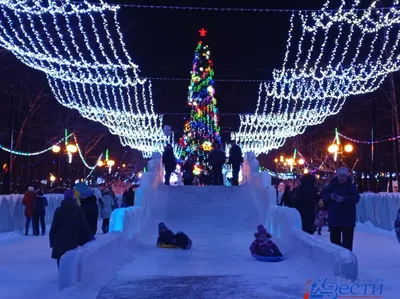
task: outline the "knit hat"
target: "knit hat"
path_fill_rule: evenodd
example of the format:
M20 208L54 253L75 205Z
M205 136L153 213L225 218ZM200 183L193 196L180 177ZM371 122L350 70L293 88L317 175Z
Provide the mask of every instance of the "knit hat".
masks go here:
M350 175L349 170L345 167L341 167L336 170L336 175L338 176L342 175L346 175L346 176Z
M260 225L257 226L257 231L258 233L262 233L266 234L267 232L264 226L260 224Z
M29 188L28 186L28 191L34 191L34 188L30 186Z
M67 189L64 193L64 199L66 200L70 200L74 199L74 190L72 189Z
M257 226L257 231L254 235L255 238L257 238L261 235L265 235L267 238L271 238L272 237L270 233L268 233L264 226L260 224L260 225Z

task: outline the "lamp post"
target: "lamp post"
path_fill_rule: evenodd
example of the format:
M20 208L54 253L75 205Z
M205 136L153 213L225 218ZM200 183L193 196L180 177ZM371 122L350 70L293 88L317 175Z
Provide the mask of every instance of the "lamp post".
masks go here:
M337 162L339 155L341 158L341 163L345 164L345 154L348 153L352 153L354 149L352 144L347 144L343 146L342 144L338 143L334 143L328 146L328 153L333 155L333 158L334 162ZM335 166L334 169L335 171Z
M76 145L69 143L71 144L66 143L64 148L63 148L59 145L54 145L52 148L53 153L58 154L58 164L57 169L58 183L59 188L61 185L61 174L60 176L61 168L61 155L65 153L68 157L68 164L72 163L72 160L73 154L77 153L78 150ZM65 179L66 177L67 186L68 188L68 175L67 173ZM68 172L68 166L66 163L67 168L66 168Z

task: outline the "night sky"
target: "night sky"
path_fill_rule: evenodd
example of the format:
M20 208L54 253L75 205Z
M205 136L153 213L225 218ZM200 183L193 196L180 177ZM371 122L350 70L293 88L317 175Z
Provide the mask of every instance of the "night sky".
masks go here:
M208 31L206 40L211 50L211 58L214 62L216 99L220 113L253 113L256 107L259 83L245 82L221 82L217 79L270 80L272 69L281 67L285 51L290 13L264 12L234 12L171 10L122 7L120 13L121 29L133 61L139 65L142 77L167 78L167 80L153 80L153 96L156 113L165 113L164 121L177 132L182 131L185 114L190 112L186 104L194 50L199 39L198 30L203 27ZM308 129L303 137L289 140L286 147L261 159L263 164L269 165L274 156L283 151L290 153L294 147L302 148L307 155L308 149L306 145L311 137L313 141L328 145L333 136L334 127L339 127L341 132L356 139L370 139L371 115L371 97L377 98L378 105L377 115L378 121L377 139L391 137L390 107L384 92L380 90L372 94L349 98L341 114L330 118L322 125ZM21 63L10 53L1 57L0 79L2 83L0 102L5 111L9 105L9 90L17 88L21 77L28 77L32 88L47 83L43 73L29 69ZM79 115L64 108L53 98L48 101L41 115L42 121L28 128L26 135L38 135L50 142L52 136L58 136L63 133L48 124L55 121L48 116L56 109L61 115L72 113L73 117L88 124L79 130L104 131L102 125L79 119ZM324 2L315 0L293 1L243 1L219 2L219 7L273 8L290 9L320 9ZM118 3L158 5L217 7L216 1L127 1L119 0ZM236 115L221 115L220 122L224 137L227 142L230 134L226 131L238 130L240 118ZM121 156L125 149L120 146L117 136L106 135L97 148L108 147ZM21 149L28 151L28 148L39 150L44 147L42 139L26 137ZM357 155L368 165L370 149L366 146L357 146ZM0 137L2 144L7 144L9 122L8 118L2 118L1 123L3 133ZM390 165L391 146L381 144L382 162ZM168 80L172 78L185 80Z

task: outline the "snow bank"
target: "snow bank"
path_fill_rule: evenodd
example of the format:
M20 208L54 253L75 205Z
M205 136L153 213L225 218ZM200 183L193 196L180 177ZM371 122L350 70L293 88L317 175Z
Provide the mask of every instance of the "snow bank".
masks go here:
M131 257L133 253L132 246L139 238L146 236L149 229L149 224L151 217L155 217L160 207L154 204L159 195L158 186L162 184L162 173L161 156L155 153L152 158L148 163L148 172L144 173L142 177L140 186L135 193L135 207L122 208L114 210L111 216L110 223L110 232L104 238L91 242L77 249L67 252L60 260L59 282L59 288L63 289L82 284L90 284L101 279L110 278L114 273L125 261Z
M357 257L350 251L341 247L330 243L324 240L315 239L310 235L302 231L301 226L301 220L300 215L296 209L286 207L274 206L270 206L267 212L266 223L266 227L277 241L282 248L287 249L289 254L293 252L332 269L335 275L343 277L353 280L357 279L358 273L358 266Z
M4 195L0 196L0 233L6 232L17 231L23 232L24 228L25 219L24 210L24 206L22 205L23 195L17 194L13 194L9 195ZM45 218L46 224L51 224L55 210L59 207L63 198L63 194L46 194L45 196L48 201L48 206L46 209L46 216Z
M394 224L397 214L400 207L400 193L390 193L382 192L380 193L365 193L361 194L360 202L357 206L357 222L363 223L370 222L376 227L387 230L394 230Z

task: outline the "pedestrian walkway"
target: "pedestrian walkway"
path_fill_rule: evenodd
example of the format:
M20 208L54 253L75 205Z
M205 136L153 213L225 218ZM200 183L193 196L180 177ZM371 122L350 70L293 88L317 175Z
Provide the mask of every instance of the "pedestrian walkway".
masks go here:
M37 236L31 235L27 236L14 232L3 234L0 238L0 299L25 299L29 298L52 299L57 298L58 292L58 273L56 260L51 259L51 249L49 246L49 234ZM101 238L103 234L97 234L96 239ZM46 230L49 231L49 225ZM99 221L98 227L101 226Z

